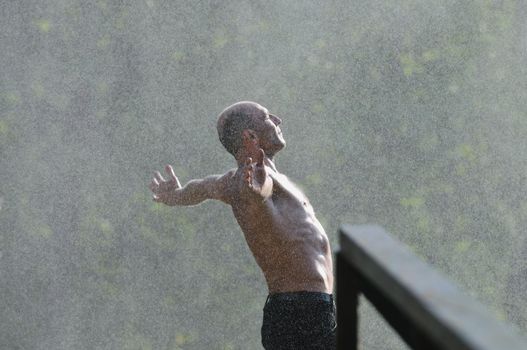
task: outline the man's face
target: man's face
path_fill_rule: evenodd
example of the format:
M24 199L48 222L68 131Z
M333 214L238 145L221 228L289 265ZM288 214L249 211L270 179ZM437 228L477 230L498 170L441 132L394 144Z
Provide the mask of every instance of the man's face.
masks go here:
M282 122L280 118L272 114L264 107L258 105L257 111L253 116L255 124L257 127L255 131L258 133L260 147L264 150L267 156L272 157L279 151L285 147L286 143L279 126Z

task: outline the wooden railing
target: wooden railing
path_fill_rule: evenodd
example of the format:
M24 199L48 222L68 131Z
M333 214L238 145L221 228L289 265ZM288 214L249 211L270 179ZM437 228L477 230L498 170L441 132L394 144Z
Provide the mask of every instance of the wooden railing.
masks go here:
M420 260L404 246L393 238L379 226L342 226L339 232L340 249L337 253L337 295L338 349L353 350L358 348L358 316L359 296L364 295L390 325L412 349L479 350L527 350L527 341L515 333L512 328L497 320L480 304L464 294L450 282L432 268Z

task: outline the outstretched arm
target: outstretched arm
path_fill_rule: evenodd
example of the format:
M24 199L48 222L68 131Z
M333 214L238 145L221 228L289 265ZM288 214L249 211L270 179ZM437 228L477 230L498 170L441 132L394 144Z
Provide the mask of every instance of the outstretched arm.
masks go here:
M170 206L181 205L187 206L198 204L208 199L214 199L223 201L228 203L227 191L227 182L232 175L232 171L222 175L213 175L209 176L204 179L197 179L189 181L185 186L181 185L171 166L167 165L165 169L169 176L168 180L164 179L159 172L154 172L154 178L149 186L153 193L153 200Z

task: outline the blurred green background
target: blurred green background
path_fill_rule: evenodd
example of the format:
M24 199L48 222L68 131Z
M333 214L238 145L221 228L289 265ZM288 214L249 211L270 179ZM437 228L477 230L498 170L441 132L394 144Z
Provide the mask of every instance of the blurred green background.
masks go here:
M0 7L0 349L260 349L260 329L263 305L267 292L263 278L228 207L212 201L195 207L169 208L153 203L147 186L154 171L172 163L182 182L231 169L236 163L216 139L215 118L226 106L241 100L255 100L283 119L283 132L289 146L277 157L277 167L304 188L336 249L339 224L378 223L488 307L498 318L509 321L527 335L527 242L525 238L527 203L524 192L527 182L527 76L527 2L510 0L292 1L45 0L7 1ZM368 309L361 328L364 349L403 348Z

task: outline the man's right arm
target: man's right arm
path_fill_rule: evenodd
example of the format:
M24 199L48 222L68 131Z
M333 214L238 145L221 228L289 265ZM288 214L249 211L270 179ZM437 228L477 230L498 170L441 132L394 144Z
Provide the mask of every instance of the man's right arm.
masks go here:
M229 182L234 172L232 170L223 175L212 175L202 179L197 179L189 181L185 186L181 186L171 166L167 164L166 170L169 175L169 180L165 180L158 171L156 172L150 187L153 193L153 197L154 201L171 206L180 205L185 206L196 205L208 199L213 199L220 200L230 205L230 199L228 195Z
M226 203L229 203L226 193L227 186L226 182L228 179L226 175L212 175L202 179L195 179L190 181L183 187L174 191L173 193L171 205L182 205L186 206L198 204L208 199L220 200Z

